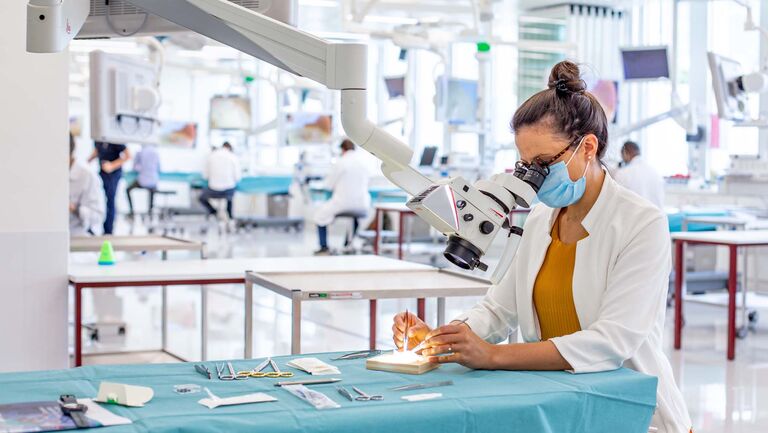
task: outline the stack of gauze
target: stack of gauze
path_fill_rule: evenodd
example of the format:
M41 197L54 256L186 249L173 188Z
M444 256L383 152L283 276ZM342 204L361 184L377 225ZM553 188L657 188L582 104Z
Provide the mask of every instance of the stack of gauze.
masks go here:
M286 364L290 367L299 369L313 375L326 375L341 374L340 370L336 367L328 364L316 358L309 357L307 358L298 358L291 361Z

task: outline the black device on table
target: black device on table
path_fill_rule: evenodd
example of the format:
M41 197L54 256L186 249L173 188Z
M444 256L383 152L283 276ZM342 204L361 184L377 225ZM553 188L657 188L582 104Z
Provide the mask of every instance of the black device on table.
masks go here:
M90 424L85 414L87 411L87 406L78 403L76 397L73 395L61 395L59 399L59 404L63 414L70 417L78 428L89 428Z

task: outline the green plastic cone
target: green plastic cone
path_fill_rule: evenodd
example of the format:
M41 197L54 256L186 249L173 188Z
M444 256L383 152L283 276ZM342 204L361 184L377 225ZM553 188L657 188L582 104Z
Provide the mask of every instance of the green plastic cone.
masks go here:
M99 265L112 265L115 263L113 246L109 240L105 240L102 245L100 255L98 262Z

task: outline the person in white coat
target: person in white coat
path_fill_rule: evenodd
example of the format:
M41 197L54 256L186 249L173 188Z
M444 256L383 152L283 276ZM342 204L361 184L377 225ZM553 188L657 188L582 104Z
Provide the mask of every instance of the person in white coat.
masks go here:
M622 147L621 154L624 165L616 171L614 175L615 179L618 183L651 202L660 209L663 209L664 203L664 179L641 155L640 148L637 143L630 141L626 141Z
M598 101L586 91L577 65L566 61L555 65L550 76L549 88L534 95L516 110L512 123L522 164L539 164L549 172L538 192L540 203L533 209L524 226L524 233L513 263L500 283L490 288L483 301L457 318L467 320L432 329L414 315L401 313L394 318L393 330L395 343L401 348L406 321L409 325L409 348L425 340L425 348L421 353L435 363L454 362L476 369L507 370L562 370L577 374L614 370L623 366L658 378L657 407L650 424L663 433L689 433L691 421L683 398L675 382L672 369L662 349L668 279L671 268L670 239L666 217L659 209L617 184L601 164L608 142L607 119ZM520 330L524 343L499 344Z
M69 219L70 235L94 234L94 229L102 223L105 216L105 206L102 194L100 190L100 182L95 173L91 171L81 163L77 162L74 156L75 146L74 137L70 133L69 191Z
M242 177L241 167L237 156L234 154L232 145L228 142L224 142L220 149L214 149L208 158L203 168L203 177L207 182L207 186L200 195L199 201L207 211L210 216L215 216L217 211L210 203L209 199L226 199L227 204L226 209L229 219L234 223L233 210L233 200L238 183Z
M327 235L327 226L331 224L338 214L349 212L363 215L367 214L371 205L371 200L368 187L370 178L370 174L364 162L360 160L354 144L350 139L344 139L340 146L342 154L325 180L325 187L332 191L332 197L328 201L319 206L314 215L314 219L318 229L319 244L320 248L315 254L320 255L329 254Z

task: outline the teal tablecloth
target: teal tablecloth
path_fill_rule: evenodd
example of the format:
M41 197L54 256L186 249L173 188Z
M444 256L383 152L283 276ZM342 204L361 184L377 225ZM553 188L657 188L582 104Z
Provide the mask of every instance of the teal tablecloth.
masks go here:
M364 392L384 394L385 400L378 402L349 402L336 393L334 384L312 386L340 404L341 409L317 410L286 391L272 386L277 379L253 379L229 382L205 379L194 371L192 364L93 366L67 370L26 373L0 374L0 403L54 400L61 394L72 393L80 397L95 397L100 381L104 380L152 387L156 395L145 408L108 407L116 413L134 420L134 424L96 430L108 433L139 432L165 433L178 432L320 432L337 433L354 432L377 433L411 432L568 433L646 433L656 402L657 379L627 369L595 374L574 375L563 372L531 372L475 371L456 365L444 365L440 369L418 376L369 371L364 368L364 359L334 362L341 370L344 387L359 386ZM255 392L266 392L278 398L278 402L225 407L210 410L197 403L204 393L182 395L174 393L173 385L194 383L207 386L218 396L225 397ZM428 390L404 392L387 391L392 387L405 384L438 381L452 379L456 385ZM411 403L400 399L401 395L441 391L442 399ZM249 369L258 364L260 360L234 361L235 369ZM296 371L296 378L309 378L307 374L285 367L287 357L275 358L282 370ZM315 355L329 362L330 354ZM214 363L208 362L209 367L215 372Z
M246 194L288 194L290 185L293 180L292 176L244 176L237 185L237 191ZM195 172L162 172L159 177L160 181L186 183L195 188L204 188L207 184L201 173ZM138 176L135 171L125 172L124 178L128 185Z

